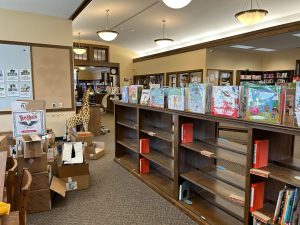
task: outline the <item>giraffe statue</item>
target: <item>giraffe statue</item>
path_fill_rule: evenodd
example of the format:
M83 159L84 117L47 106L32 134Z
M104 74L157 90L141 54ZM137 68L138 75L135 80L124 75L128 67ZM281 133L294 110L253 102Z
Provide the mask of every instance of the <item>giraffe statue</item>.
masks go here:
M72 117L67 119L66 124L67 141L68 140L70 140L70 135L71 129L77 126L78 125L83 125L84 131L87 132L88 130L88 125L90 118L89 100L89 96L93 94L92 88L91 90L90 88L86 90L83 96L82 102L82 106L80 110L77 114Z

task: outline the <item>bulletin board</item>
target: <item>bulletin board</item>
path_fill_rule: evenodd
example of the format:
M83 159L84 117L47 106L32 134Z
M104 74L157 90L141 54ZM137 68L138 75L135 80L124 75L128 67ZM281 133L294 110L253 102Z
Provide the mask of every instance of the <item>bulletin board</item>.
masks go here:
M27 43L23 43L4 41L0 41L0 114L11 113L11 102L17 100L46 100L46 111L70 111L74 110L75 103L74 96L72 47L48 45Z
M31 65L31 57L30 46L22 45L0 44L0 111L9 111L11 108L11 102L20 99L32 100L33 98L32 70Z
M36 100L46 100L46 109L57 110L67 110L74 109L74 93L73 78L72 55L71 48L59 48L47 47L33 46L32 49L33 71L34 77L33 81L34 85L34 95Z

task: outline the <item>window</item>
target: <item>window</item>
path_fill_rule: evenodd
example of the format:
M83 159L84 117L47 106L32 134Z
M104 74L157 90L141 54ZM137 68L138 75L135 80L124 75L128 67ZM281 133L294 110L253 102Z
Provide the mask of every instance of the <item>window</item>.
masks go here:
M107 49L94 48L94 61L104 62L108 62L107 51Z
M84 48L87 50L84 54L79 55L79 54L74 53L74 59L77 60L86 60L84 61L88 60L88 48Z

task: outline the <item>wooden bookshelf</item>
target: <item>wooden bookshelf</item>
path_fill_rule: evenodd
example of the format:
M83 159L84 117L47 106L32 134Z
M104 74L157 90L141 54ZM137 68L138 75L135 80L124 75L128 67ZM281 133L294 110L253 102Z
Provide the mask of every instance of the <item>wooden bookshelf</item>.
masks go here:
M166 85L170 87L186 87L188 83L203 83L203 71L202 69L197 69L199 70L178 71L174 72L167 72L166 75Z
M239 224L249 225L253 223L253 216L250 210L251 184L263 180L266 184L266 188L264 200L265 204L263 208L256 211L265 215L273 216L279 190L280 192L286 184L300 187L300 181L294 178L300 174L300 161L293 156L298 149L293 146L295 136L300 136L300 128L292 125L280 125L214 116L207 114L199 114L165 109L153 108L146 106L116 102L115 106L116 144L116 152L115 161L127 170L184 212L200 224L220 225ZM268 178L250 174L254 155L254 140L269 139L269 165L261 170L270 172ZM181 143L181 125L185 123L193 123L193 143ZM178 200L179 186L185 182L190 185L192 205ZM219 129L221 123L223 127L236 127L234 134L240 133L246 136L247 140L235 141L235 136L230 140L220 136L220 132L232 132L231 129ZM139 138L150 138L150 154L139 153ZM139 174L139 161L142 157L150 160L150 174ZM211 158L201 152L206 151L213 153Z
M157 74L152 74L138 75L134 75L133 77L133 81L135 85L143 85L145 89L149 89L150 88L150 84L160 84L161 87L165 86L164 85L164 78L165 74L163 73L159 73Z

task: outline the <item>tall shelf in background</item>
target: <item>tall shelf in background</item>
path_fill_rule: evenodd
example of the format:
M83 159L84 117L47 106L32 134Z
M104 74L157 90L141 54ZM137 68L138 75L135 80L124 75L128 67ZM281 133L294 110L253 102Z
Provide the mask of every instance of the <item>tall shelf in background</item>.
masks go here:
M297 149L294 145L295 136L300 134L300 129L296 127L261 123L214 116L207 114L199 114L163 109L153 108L146 106L116 102L115 108L116 128L116 154L115 161L175 205L200 224L221 225L249 225L253 223L253 217L250 211L251 193L251 184L260 181L264 181L266 185L264 200L264 207L257 211L271 217L274 213L278 192L287 184L300 188L300 182L294 177L300 175L299 161L294 157L294 153ZM265 139L269 139L269 163L267 167L260 169L269 172L269 178L262 177L258 175L250 174L254 155L254 144L255 140ZM246 138L241 142L224 139L220 130L220 123L224 127L238 126ZM187 123L193 124L193 141L189 143L181 143L181 126ZM183 184L190 186L190 196L191 204L179 200L179 188ZM139 138L148 138L150 142L150 154L141 154L139 150ZM141 158L147 158L150 162L150 174L140 174L139 162Z
M155 74L139 75L134 75L133 77L133 81L135 85L143 85L145 89L149 89L150 88L150 84L160 84L160 87L163 87L164 85L164 73L157 73L159 74Z
M166 73L166 85L170 87L186 87L188 83L203 83L203 70L201 69L197 69L199 70L190 70L186 71L170 72Z

